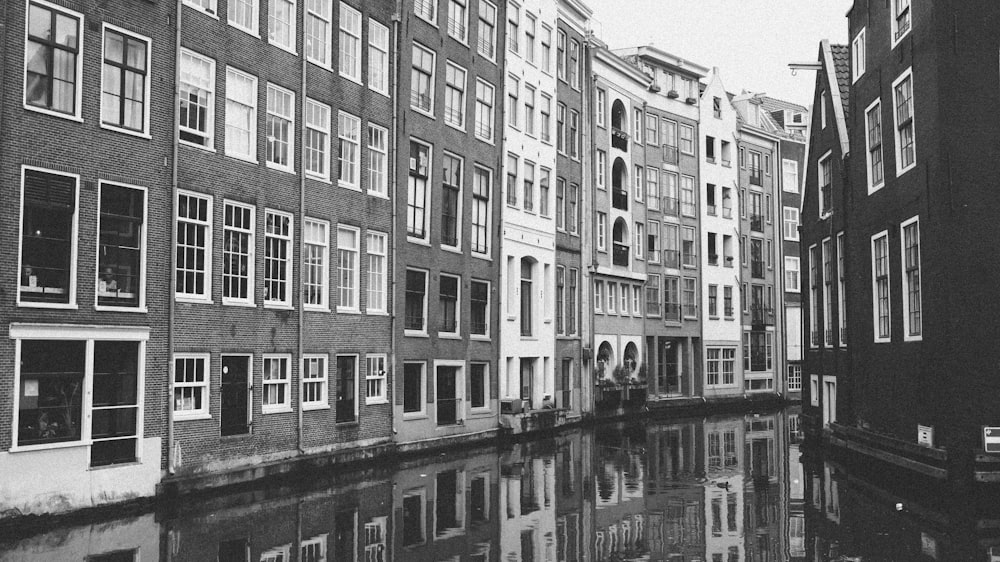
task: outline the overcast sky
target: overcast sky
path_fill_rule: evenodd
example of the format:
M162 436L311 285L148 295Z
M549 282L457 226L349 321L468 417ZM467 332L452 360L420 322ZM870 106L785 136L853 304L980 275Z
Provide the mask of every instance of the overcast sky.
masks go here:
M594 11L592 26L596 35L613 49L648 44L706 67L719 66L724 85L731 92L738 93L744 89L806 105L811 103L815 72L801 72L793 77L787 63L815 61L820 40L828 39L833 43L847 43L847 21L845 16L853 0L584 0Z

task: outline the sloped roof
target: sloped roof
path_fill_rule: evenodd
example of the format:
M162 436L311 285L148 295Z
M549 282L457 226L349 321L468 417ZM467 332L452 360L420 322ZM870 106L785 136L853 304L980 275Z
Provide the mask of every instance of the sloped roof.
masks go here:
M848 45L830 44L830 50L833 61L836 78L839 87L841 100L843 107L845 118L849 118L849 97L851 82L851 66L850 49Z
M804 106L768 96L763 96L761 97L763 109L770 114L776 111L781 111L786 110L807 113L808 109Z

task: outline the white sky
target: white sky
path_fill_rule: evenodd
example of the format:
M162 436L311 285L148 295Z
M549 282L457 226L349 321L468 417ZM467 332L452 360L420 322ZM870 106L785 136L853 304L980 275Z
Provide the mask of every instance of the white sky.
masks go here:
M833 43L847 43L847 13L854 0L583 0L594 12L592 27L597 37L609 44L612 49L651 44L667 52L709 68L719 67L723 83L730 92L738 93L744 89L804 105L811 104L815 73L801 71L793 77L787 63L815 61L820 40L828 39Z

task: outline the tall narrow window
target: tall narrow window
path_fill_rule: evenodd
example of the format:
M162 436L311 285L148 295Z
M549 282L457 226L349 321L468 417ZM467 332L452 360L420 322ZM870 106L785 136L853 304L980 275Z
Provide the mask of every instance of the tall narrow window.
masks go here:
M539 122L540 138L543 143L551 143L551 110L552 98L548 94L542 93L541 96L541 105L539 115L540 115Z
M226 128L225 151L227 155L256 162L257 151L257 78L227 66L226 85Z
M523 197L522 201L524 210L530 212L534 211L534 193L535 171L535 164L526 160L524 163L523 177Z
M340 186L355 189L360 189L360 165L361 119L355 116L341 111L338 115L338 132L339 140L338 161L339 165L338 182Z
M214 126L215 61L193 52L182 49L180 61L181 66L179 92L180 99L179 114L179 137L182 141L204 147L211 148L213 144Z
M531 136L535 136L535 119L536 89L532 86L527 84L525 85L524 108L524 127L525 133Z
M231 0L229 4L228 15L228 23L253 35L258 35L259 7L259 0Z
M881 109L880 101L876 100L866 112L868 181L869 194L882 186L884 177L883 172Z
M339 300L337 306L338 311L357 311L359 307L359 255L360 231L356 228L343 226L339 226L337 230L338 274Z
M537 31L537 20L535 16L529 13L526 13L525 24L525 50L524 57L527 62L534 64L535 62L535 39Z
M556 226L557 230L564 231L566 227L565 220L566 181L562 178L557 178L556 199L555 205L556 207Z
M449 275L441 274L439 282L439 310L441 322L440 332L444 334L457 335L459 331L459 323L460 313L459 306L460 278Z
M405 294L405 316L404 329L409 331L426 333L426 299L427 271L407 269L406 273Z
M516 129L519 128L519 117L518 119L519 109L518 104L519 96L520 80L509 74L507 81L507 106L506 110L508 117L508 125Z
M820 159L818 172L819 176L819 196L820 212L821 218L826 218L822 216L832 212L832 159L829 151L825 156Z
M496 41L497 9L495 5L487 1L482 1L479 6L479 32L478 49L479 53L488 59L494 59L496 50Z
M294 157L294 119L295 93L271 84L267 84L267 165L273 167L287 171L293 171Z
M223 259L223 303L254 304L254 257L255 207L226 200L224 208Z
M888 251L888 232L883 232L872 237L872 258L873 302L875 342L888 342L891 338L890 323L891 319L890 312L889 258Z
M389 73L390 69L389 56L389 31L387 27L373 19L369 19L368 79L369 89L387 95L389 94Z
M296 5L295 0L269 0L268 31L269 42L283 49L294 52L296 36Z
M387 313L387 255L388 251L386 234L368 231L366 243L366 249L368 257L368 273L367 304L366 309L368 313Z
M892 45L895 46L909 31L911 27L910 10L910 0L892 0L893 10L892 30L893 36Z
M491 207L492 176L490 171L477 166L474 172L473 180L472 223L471 233L472 239L471 244L473 253L482 254L489 254L489 232Z
M566 41L567 40L566 33L562 30L557 30L557 55L556 59L557 73L557 77L561 80L566 81L566 48L567 50Z
M465 44L467 36L467 0L449 0L448 12L448 35Z
M833 326L833 305L832 301L833 283L832 242L830 238L826 238L822 242L821 250L822 254L823 280L824 325L825 331L824 341L828 347L832 347L836 341Z
M30 2L28 8L27 43L26 42L24 101L29 106L72 116L80 117L80 78L82 71L80 53L80 39L82 15L50 5ZM188 68L184 61L182 52L182 69Z
M301 396L302 406L304 410L324 408L328 406L328 372L327 367L328 355L312 354L303 357L302 370L302 387Z
M207 300L211 299L212 197L190 192L179 192L177 199L176 232L176 268L175 272L176 296L190 299Z
M809 316L810 338L809 342L811 347L818 347L820 341L819 330L820 288L822 281L819 271L820 258L819 253L819 249L815 244L809 248L808 260L809 259L809 298Z
M341 76L356 81L361 82L361 54L362 18L361 13L344 2L340 2L340 15L339 71Z
M845 284L846 274L845 267L846 255L846 245L844 232L840 232L837 236L838 276L838 317L840 336L840 342L842 346L847 346L847 297Z
M388 196L388 132L386 128L369 123L367 127L368 167L368 191L369 195Z
M329 308L328 300L329 290L328 284L329 280L328 261L329 251L329 222L305 217L303 225L304 248L302 257L304 268L303 293L304 305L307 307L325 310Z
M306 137L305 142L305 168L307 174L311 174L321 179L329 179L330 175L329 165L330 159L330 107L324 104L316 102L307 98L305 110Z
M142 293L144 264L143 251L145 243L145 191L117 185L102 183L100 199L100 225L97 292L99 305L137 308L144 304Z
M380 354L376 355L367 355L366 360L366 405L387 403L387 371L386 366L387 356Z
M857 34L852 42L852 82L856 81L865 73L866 67L866 43L865 39L866 33L866 29L862 28L860 32Z
M895 106L897 176L915 166L915 142L914 109L912 83L912 73L909 69L893 83L893 94Z
M449 62L446 66L446 80L445 99L444 120L448 124L458 128L464 128L465 120L465 101L466 79L466 71L460 67Z
M489 335L489 327L490 309L489 304L490 286L488 282L472 280L471 284L470 309L470 333L474 335L486 336Z
M267 413L291 411L290 393L290 382L291 378L290 367L290 356L276 355L271 356L265 355L263 359L262 387L262 412Z
M305 47L307 60L328 68L331 64L332 43L331 39L332 17L332 3L328 0L306 0L305 24L306 28Z
M567 290L567 299L566 308L567 320L566 331L567 335L576 335L578 323L577 314L577 304L579 301L578 289L579 283L579 269L568 269L567 280L568 285Z
M684 277L683 280L683 314L685 318L692 319L697 318L697 279Z
M189 419L209 416L209 397L208 354L179 354L174 357L174 420ZM24 372L22 367L22 377ZM22 357L24 352L22 348Z
M437 0L414 0L414 13L423 19L433 24L436 24L437 6Z
M410 141L410 150L407 199L407 236L414 239L427 240L427 218L426 214L427 198L427 188L429 177L430 155L430 147L421 143Z
M494 115L494 89L492 85L481 80L477 80L476 101L476 116L475 133L477 137L488 142L492 142L493 137Z
M264 300L265 304L273 304L285 306L291 306L292 299L290 290L292 253L292 215L267 209L265 217L265 251Z
M549 201L550 195L550 191L551 171L546 168L540 168L539 173L539 214L544 217L550 217L550 205Z
M556 294L555 298L556 314L556 335L565 335L565 321L564 317L565 311L565 268L562 266L556 266Z
M434 52L414 42L412 52L411 90L410 103L411 107L426 113L433 113L433 99L435 56Z
M529 337L533 335L533 302L534 298L533 287L533 261L528 258L522 258L520 270L520 318L521 336Z
M104 51L102 93L102 124L118 127L136 132L145 133L147 129L146 111L148 91L147 85L148 39L138 37L106 26L104 33Z
M443 157L441 208L441 245L455 247L459 247L459 235L461 231L461 214L462 184L464 169L462 159L446 152Z
M520 7L512 2L508 2L507 11L508 18L507 31L508 49L515 54L519 53L520 17Z
M517 156L509 153L507 159L507 166L506 199L507 205L516 206L518 198L517 187L517 181L519 160Z
M911 341L920 339L922 332L922 325L921 286L919 224L918 218L914 217L901 226L904 280L904 288L903 311L905 340Z

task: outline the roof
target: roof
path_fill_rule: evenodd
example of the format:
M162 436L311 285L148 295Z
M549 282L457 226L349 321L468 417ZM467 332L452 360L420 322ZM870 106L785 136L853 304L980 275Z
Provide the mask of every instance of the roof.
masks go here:
M850 49L848 45L830 44L830 51L833 61L836 78L839 87L841 100L843 107L845 118L849 118L849 112L848 107L851 82L851 64Z
M776 111L782 111L784 110L802 112L808 112L808 109L804 106L793 103L768 96L761 96L762 104L763 109L770 114Z

